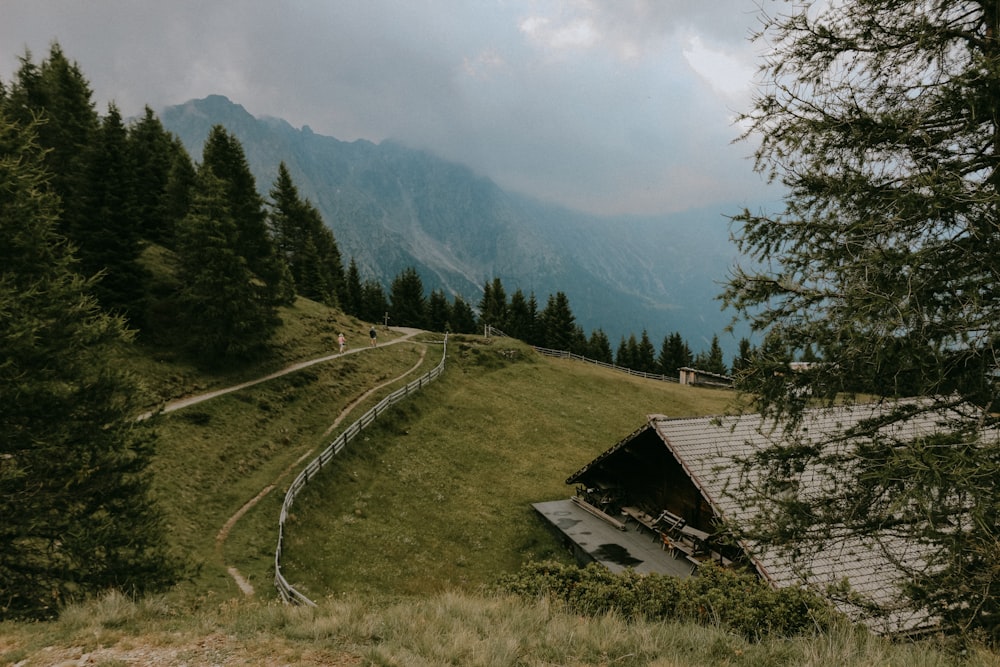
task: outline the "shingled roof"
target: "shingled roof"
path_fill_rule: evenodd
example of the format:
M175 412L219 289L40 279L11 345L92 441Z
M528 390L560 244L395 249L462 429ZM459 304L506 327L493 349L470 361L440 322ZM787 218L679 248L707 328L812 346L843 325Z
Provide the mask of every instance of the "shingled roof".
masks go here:
M654 430L712 508L718 519L739 525L767 510L760 502L745 496L740 483L748 481L737 461L793 436L808 444L826 443L852 426L886 413L893 404L872 404L807 411L795 434L786 434L780 426L758 414L677 419L651 414L647 423L566 480L572 483L647 430ZM848 584L852 593L888 611L874 618L864 612L864 606L841 599L832 599L841 610L880 633L895 633L917 630L932 623L926 611L911 608L899 590L903 575L890 564L890 558L919 570L928 547L888 534L862 538L843 531L819 544L806 545L794 560L784 551L765 544L743 543L743 549L762 577L777 587L805 585L825 595L829 588ZM883 433L907 439L942 431L953 414L939 411L923 412L884 429ZM809 493L809 484L819 485L825 476L807 471L799 481L799 491ZM851 442L840 439L835 447L851 446Z

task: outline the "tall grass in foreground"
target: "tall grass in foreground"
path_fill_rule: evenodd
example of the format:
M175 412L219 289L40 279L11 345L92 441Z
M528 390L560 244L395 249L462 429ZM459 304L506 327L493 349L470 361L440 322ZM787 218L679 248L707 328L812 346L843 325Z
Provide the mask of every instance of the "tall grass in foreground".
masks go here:
M927 643L894 643L842 625L822 635L751 642L717 628L677 623L626 622L613 613L590 618L572 614L550 600L448 593L398 600L352 596L322 602L317 608L282 606L274 602L231 601L192 615L158 600L135 602L116 594L87 604L68 608L56 623L0 623L0 663L31 667L54 664L227 666L244 664L430 666L449 664L473 667L530 666L646 666L663 667L718 666L893 667L996 667L1000 659L986 651L974 648L961 658Z

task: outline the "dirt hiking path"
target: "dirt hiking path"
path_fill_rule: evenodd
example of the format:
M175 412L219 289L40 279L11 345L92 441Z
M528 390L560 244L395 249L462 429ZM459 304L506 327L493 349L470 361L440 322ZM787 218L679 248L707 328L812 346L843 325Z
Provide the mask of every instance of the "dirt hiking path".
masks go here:
M315 448L311 448L284 470L272 483L268 485L230 517L216 536L216 552L220 561L225 565L223 550L225 541L238 520L263 499L286 477L294 470L313 452ZM426 347L422 347L420 352L420 356L417 363L404 373L372 388L367 391L342 410L333 423L324 431L323 436L329 435L354 409L375 392L395 382L404 378L419 369L426 356ZM255 591L251 583L241 575L235 566L226 566L227 571L245 596L253 596ZM414 335L412 333L407 336L391 342L399 342Z
M138 416L137 420L148 419L156 414L172 412L213 398L271 380L307 367L332 360L346 355L359 353L372 348L366 346L346 350L344 353L337 353L310 360L298 362L266 376L202 394L187 397L170 401L157 411L149 411ZM423 330L403 327L390 327L391 330L402 334L402 337L377 345L381 347L407 341Z

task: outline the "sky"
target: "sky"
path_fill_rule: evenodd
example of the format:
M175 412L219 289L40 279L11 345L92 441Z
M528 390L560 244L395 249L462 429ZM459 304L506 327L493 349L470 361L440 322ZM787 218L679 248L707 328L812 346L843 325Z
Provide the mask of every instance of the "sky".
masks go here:
M751 108L753 87L764 46L749 39L759 24L759 10L777 4L773 0L0 0L0 80L11 82L26 51L38 64L55 40L89 80L99 114L113 101L125 117L215 94L225 95L255 116L272 116L344 141L392 139L466 165L507 189L589 213L658 215L717 206L724 213L734 213L733 204L754 208L774 192L753 169L753 143L739 141L738 114Z

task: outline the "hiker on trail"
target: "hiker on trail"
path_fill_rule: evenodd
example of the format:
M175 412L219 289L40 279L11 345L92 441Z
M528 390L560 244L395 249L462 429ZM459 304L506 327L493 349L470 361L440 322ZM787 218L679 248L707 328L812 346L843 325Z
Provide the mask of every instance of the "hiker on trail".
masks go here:
M339 350L342 355L346 348L346 339L343 333L340 333L338 337Z
M370 346L374 348L377 344L377 334L376 329L374 325L372 325L369 332L370 340Z

